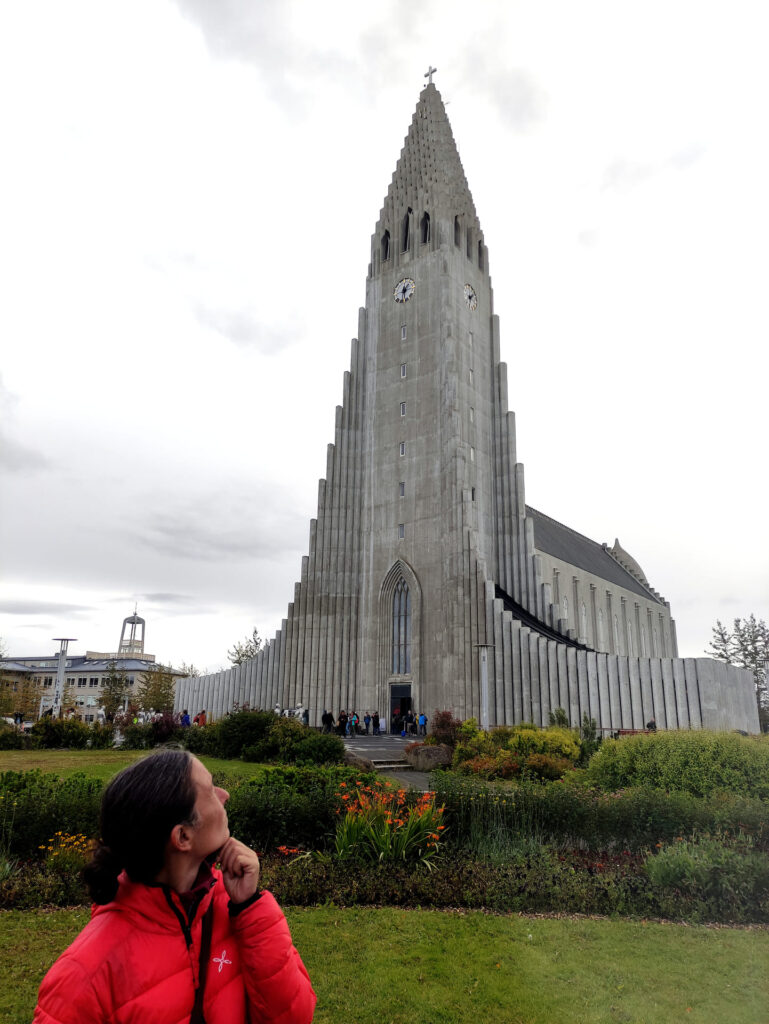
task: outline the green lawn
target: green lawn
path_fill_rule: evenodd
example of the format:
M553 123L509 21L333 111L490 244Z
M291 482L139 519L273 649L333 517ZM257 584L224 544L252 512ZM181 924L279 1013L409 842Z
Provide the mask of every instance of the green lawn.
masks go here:
M769 1001L769 930L697 927L616 920L531 918L395 909L319 907L287 910L294 940L309 970L319 999L315 1017L317 1024L595 1024L612 1021L627 1024L668 1024L679 1021L713 1024L757 1024L766 1020ZM4 965L0 1001L0 1019L7 1024L29 1024L39 982L48 965L87 921L87 910L0 912L0 957Z
M54 772L63 777L79 772L84 772L90 776L108 780L119 770L148 753L148 751L122 750L39 750L23 751L0 751L0 772L10 770L16 771L38 769L45 772ZM235 760L227 760L205 756L200 758L212 772L220 771L230 775L249 777L261 775L265 770L264 766Z

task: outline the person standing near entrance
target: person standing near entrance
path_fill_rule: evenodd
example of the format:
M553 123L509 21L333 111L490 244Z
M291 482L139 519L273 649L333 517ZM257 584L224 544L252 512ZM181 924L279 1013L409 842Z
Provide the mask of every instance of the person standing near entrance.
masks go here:
M365 734L369 736L369 731L371 723L371 716L367 710L364 716L363 722L364 720Z
M419 735L426 736L426 730L427 718L424 712L420 712L418 717L419 731Z
M375 711L372 716L373 734L374 736L378 736L380 733L380 717L378 711Z

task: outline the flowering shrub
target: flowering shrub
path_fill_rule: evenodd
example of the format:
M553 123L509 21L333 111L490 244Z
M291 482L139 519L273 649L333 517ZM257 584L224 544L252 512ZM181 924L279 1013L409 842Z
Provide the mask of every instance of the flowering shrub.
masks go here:
M357 859L368 861L408 861L428 865L438 849L444 827L442 823L443 807L437 808L433 794L425 793L413 798L404 790L376 779L370 786L357 782L348 786L344 782L340 784L338 813L341 817L336 830L334 852L338 860Z
M58 873L67 875L78 873L84 866L90 855L91 841L85 834L72 834L58 830L46 843L40 846L46 866Z

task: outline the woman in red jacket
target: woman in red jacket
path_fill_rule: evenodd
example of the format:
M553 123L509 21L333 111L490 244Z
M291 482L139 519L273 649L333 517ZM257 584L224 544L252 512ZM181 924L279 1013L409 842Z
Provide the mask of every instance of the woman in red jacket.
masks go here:
M47 973L40 989L34 1024L264 1024L311 1024L316 999L306 970L292 942L286 920L272 894L258 887L260 867L256 853L230 835L224 805L230 794L215 786L204 764L185 751L167 750L144 758L120 772L107 787L101 804L101 838L85 874L94 904L91 921Z

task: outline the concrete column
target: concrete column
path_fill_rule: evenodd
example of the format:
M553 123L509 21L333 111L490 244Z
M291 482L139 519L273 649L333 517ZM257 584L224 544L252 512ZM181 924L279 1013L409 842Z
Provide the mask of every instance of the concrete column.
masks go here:
M690 722L692 728L703 728L702 715L702 710L700 704L700 695L697 674L697 664L695 659L687 658L684 661L684 669L689 706Z
M651 689L656 721L658 728L665 729L670 728L668 716L668 710L665 695L660 660L653 658L648 659L651 682Z
M683 660L681 659L672 659L672 665L678 721L679 721L679 729L688 729L692 727L690 719Z

